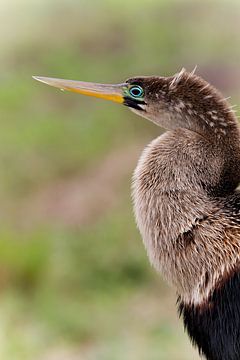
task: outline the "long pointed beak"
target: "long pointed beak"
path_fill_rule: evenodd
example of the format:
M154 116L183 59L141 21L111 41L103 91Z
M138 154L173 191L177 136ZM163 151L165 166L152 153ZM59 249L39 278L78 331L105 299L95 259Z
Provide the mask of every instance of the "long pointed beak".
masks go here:
M55 78L43 77L33 76L33 78L39 81L54 87L78 93L85 95L92 96L109 100L119 103L123 103L124 99L123 95L126 84L104 84L85 82L70 80L61 79Z

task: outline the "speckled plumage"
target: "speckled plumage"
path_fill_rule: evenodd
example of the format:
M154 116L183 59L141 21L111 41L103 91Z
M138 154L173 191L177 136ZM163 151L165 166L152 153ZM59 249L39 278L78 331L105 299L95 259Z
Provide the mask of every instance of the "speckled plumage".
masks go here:
M240 299L235 302L235 311L239 312L234 318L231 310L233 303L222 303L221 289L228 289L234 277L234 290L229 296L230 301L234 301L235 296L240 298L240 281L238 276L240 267L240 194L236 189L240 179L240 137L236 118L230 106L218 91L199 77L184 70L170 79L154 77L129 79L130 83L139 84L144 88L146 104L143 109L134 111L169 130L150 143L143 152L134 173L132 190L136 220L144 242L151 263L177 291L180 311L184 318L184 324L190 336L201 352L210 360L240 360L240 339L235 335L240 333ZM224 324L221 320L222 309L226 310L223 317L230 325ZM206 335L199 337L199 333ZM213 337L210 331L215 332ZM215 342L218 336L219 343ZM231 335L231 329L235 329Z

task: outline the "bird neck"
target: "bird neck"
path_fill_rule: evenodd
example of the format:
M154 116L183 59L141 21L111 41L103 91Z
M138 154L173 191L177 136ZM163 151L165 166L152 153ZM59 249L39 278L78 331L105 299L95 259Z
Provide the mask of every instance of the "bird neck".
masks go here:
M196 168L201 173L203 169L198 167L199 159L196 157L200 155L204 162L207 161L208 165L208 169L204 169L203 173L209 183L206 190L211 191L215 195L224 195L233 191L236 187L240 180L240 133L237 119L235 112L231 106L218 90L201 78L192 73L182 71L174 77L168 78L164 98L164 110L166 125L171 130L185 129L190 131L190 141L194 140L194 146L187 151L196 156L195 164L192 162L192 167ZM211 157L214 164L217 160L221 166L214 166L214 174L218 176L217 183L208 172L213 166L207 160ZM180 147L179 155L175 155L181 157L182 152ZM202 138L206 140L205 144L199 139ZM195 180L200 179L200 177L197 173ZM176 145L179 138L176 137ZM181 139L178 144L182 144Z
M199 109L199 105L189 102L184 103L180 101L173 109L174 110L169 112L171 118L172 118L171 122L175 124L177 128L184 128L199 134L209 141L218 145L227 145L237 137L239 141L239 135L238 124L235 116L233 112L225 101L224 108L222 103L218 103L215 98L212 102L211 106L207 106L202 112ZM180 106L184 106L181 112L177 112L176 110ZM207 97L202 95L199 99L204 101L204 97Z

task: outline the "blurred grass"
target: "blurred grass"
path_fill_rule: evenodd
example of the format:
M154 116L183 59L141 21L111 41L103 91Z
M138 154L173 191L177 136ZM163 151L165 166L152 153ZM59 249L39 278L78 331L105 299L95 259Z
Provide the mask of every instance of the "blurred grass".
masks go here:
M122 174L121 185L117 190L99 187L98 192L108 193L117 200L109 207L104 203L97 203L98 213L92 212L88 221L71 221L63 214L57 222L58 214L38 218L38 208L33 199L39 196L48 215L46 200L54 203L53 210L58 208L58 198L49 196L49 188L54 195L60 180L63 195L71 189L71 181L79 181L79 192L89 193L88 182L93 177L97 185L100 177L96 170L115 149L129 150L133 168L137 158L131 151L131 144L141 144L159 134L160 130L116 105L57 91L31 80L32 75L52 76L103 82L120 82L129 76L157 74L165 75L174 73L184 66L191 70L198 63L199 72L228 95L239 96L239 3L235 1L115 1L111 0L97 1L12 1L1 1L0 16L1 45L0 62L1 67L0 82L0 201L1 227L0 238L0 358L6 360L38 359L43 360L65 359L132 360L190 360L199 358L184 334L175 309L175 295L151 269L134 222L130 201L130 171L127 177L123 170L125 164L114 154L111 168L117 167ZM76 217L90 205L86 200L82 208L76 207ZM69 202L74 200L74 188ZM87 173L88 179L82 182Z

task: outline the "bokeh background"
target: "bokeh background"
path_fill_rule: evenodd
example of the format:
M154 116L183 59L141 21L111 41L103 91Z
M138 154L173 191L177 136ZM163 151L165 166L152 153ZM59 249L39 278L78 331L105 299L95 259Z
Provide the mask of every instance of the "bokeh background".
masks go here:
M161 133L161 129L131 113L128 109L113 103L56 90L31 80L31 75L39 75L99 82L122 82L128 77L138 75L172 75L184 67L191 71L198 64L197 72L218 87L227 96L232 95L232 103L239 102L240 90L240 1L227 1L113 0L0 0L0 226L0 360L194 360L200 357L191 346L176 313L174 291L167 286L149 265L132 213L130 193L131 175L144 145Z

